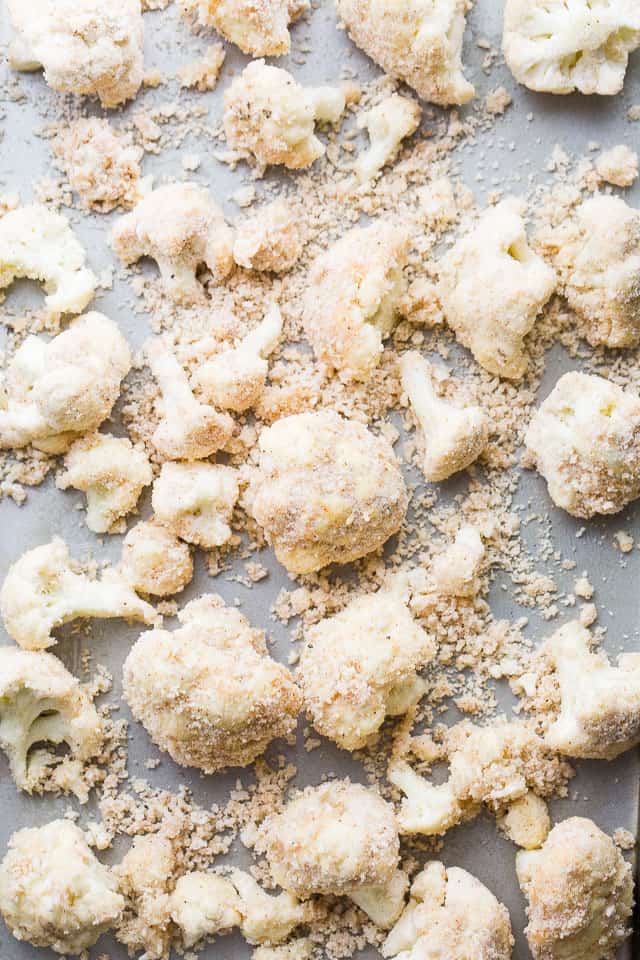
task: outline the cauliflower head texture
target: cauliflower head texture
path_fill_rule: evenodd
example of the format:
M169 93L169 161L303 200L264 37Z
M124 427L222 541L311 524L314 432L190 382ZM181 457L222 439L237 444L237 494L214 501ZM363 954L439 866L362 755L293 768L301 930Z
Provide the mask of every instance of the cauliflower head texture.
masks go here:
M123 544L120 569L124 578L136 592L147 595L164 597L172 595L180 591L191 581L193 574L193 563L188 545L180 541L172 531L156 520L138 522L126 535Z
M419 104L414 100L397 94L392 94L358 117L358 125L360 129L366 128L369 135L370 143L369 149L358 157L354 167L358 180L363 183L373 179L386 165L394 160L400 149L403 139L413 134L420 124L422 111Z
M233 533L230 525L234 507L239 495L238 471L226 465L203 463L179 463L169 462L164 464L153 486L152 504L157 519L183 541L208 549L224 545Z
M189 0L187 6L195 8L200 22L205 25L212 26L226 39L234 43L246 54L256 57L281 56L289 52L291 44L288 26L310 7L307 0Z
M300 212L285 200L277 199L263 206L254 214L237 226L234 248L234 258L236 263L244 268L262 272L284 273L290 270L298 260L304 247L305 231L300 219Z

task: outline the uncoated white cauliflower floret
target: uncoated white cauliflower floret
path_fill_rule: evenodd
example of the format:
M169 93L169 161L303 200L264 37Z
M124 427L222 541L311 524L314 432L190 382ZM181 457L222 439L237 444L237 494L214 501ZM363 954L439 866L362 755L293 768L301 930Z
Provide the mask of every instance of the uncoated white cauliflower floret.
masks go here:
M9 11L17 34L10 50L10 63L17 70L34 70L43 67L47 84L56 91L78 95L97 95L104 107L114 107L137 94L143 79L143 26L140 0L120 0L116 5L95 0L8 0Z
M361 749L377 733L387 715L397 716L407 711L425 693L425 686L417 672L434 658L435 648L433 640L413 619L402 597L383 590L375 594L358 597L337 614L310 627L305 634L306 646L302 654L297 676L302 687L306 712L317 730L347 750Z
M425 100L442 106L466 103L474 96L474 88L463 76L461 57L466 14L472 5L471 0L405 0L401 4L395 0L337 0L338 12L354 42L389 74L407 83Z
M236 44L245 53L255 57L282 56L290 51L289 23L297 19L309 6L307 0L188 0L185 6L196 9L200 23L214 27L226 39Z
M261 172L269 165L283 165L289 169L300 169L308 166L325 153L325 149L314 133L315 122L337 123L345 110L345 96L339 89L328 87L306 88L297 83L291 74L282 69L266 65L264 60L257 60L250 63L231 84L224 96L224 126L229 148L239 157L254 157Z
M71 326L49 342L35 336L27 337L9 364L4 385L0 389L0 449L25 447L29 444L50 453L63 453L78 437L95 430L109 415L120 393L120 384L131 367L131 354L127 343L115 323L100 313L91 312L74 321Z
M435 368L417 352L409 351L400 358L400 367L403 390L407 394L411 408L419 424L424 450L422 469L427 481L439 482L466 468L479 457L487 445L489 432L489 421L483 410L478 406L459 407L443 399L438 395L435 384Z
M484 213L475 228L459 240L440 262L440 277L438 292L446 320L460 342L470 349L477 361L490 372L498 376L519 380L526 371L527 359L524 350L524 339L533 327L537 316L556 288L555 272L529 247L518 199L508 198Z
M232 533L230 525L234 506L239 496L238 475L235 469L224 465L204 463L169 463L164 464L153 486L152 505L157 518L177 536L189 543L208 549L222 545L228 541Z
M418 103L409 98L394 94L382 101L377 105L358 117L358 128L367 129L371 144L368 150L360 156L354 165L354 170L360 182L367 182L376 176L386 164L394 160L400 149L402 140L415 132L419 125L422 111Z
M618 948L630 934L629 926L633 905L633 877L631 864L626 863L611 839L589 819L573 817L556 824L540 850L519 852L516 859L516 868L520 885L528 900L528 925L525 931L534 960L612 960Z
M134 717L144 725L152 739L180 765L198 767L206 773L212 773L227 766L245 766L257 758L274 738L285 736L294 728L301 701L301 696L287 669L268 656L264 633L253 628L238 610L226 606L219 596L209 595L190 602L178 616L183 626L173 632L156 630L142 636L133 647L123 667L123 691Z
M42 778L56 761L55 754L44 745L66 743L73 759L84 761L97 754L101 747L103 736L102 724L93 704L76 679L55 656L46 653L22 650L11 647L0 647L0 746L8 755L11 772L18 787L30 793L42 790ZM38 750L32 749L37 744Z
M72 230L68 220L63 216L40 204L31 204L10 211L0 218L0 289L8 286L17 278L26 278L42 282L46 293L45 305L49 314L56 316L67 313L79 314L93 297L97 281L95 276L85 265L85 252Z
M155 520L138 522L126 535L123 544L120 569L125 580L139 593L156 596L168 596L179 592L191 581L193 574L193 564L189 547L175 536L173 532Z
M49 947L59 953L77 955L94 944L101 934L116 924L123 909L124 900L117 892L117 882L109 870L96 859L79 827L68 820L58 819L41 827L20 829L11 836L7 853L0 865L0 911L14 937L38 947Z
M285 273L293 267L302 253L305 236L300 212L284 200L276 200L263 207L237 227L234 249L234 258L237 264L245 268L263 272Z
M630 187L638 177L639 169L639 163L637 153L624 144L619 144L600 154L595 163L596 171L601 179L610 184L623 188Z
M556 505L576 517L590 518L595 515L617 513L640 495L640 397L601 377L571 372L562 376L532 418L525 437L528 458L546 480L551 498Z
M615 95L622 89L629 56L640 44L640 11L635 0L507 0L504 15L503 49L506 61L517 81L536 91L567 94L576 90L584 94Z
M123 618L130 621L137 620L147 624L156 623L159 618L152 606L139 598L129 586L115 580L95 581L74 571L67 547L62 539L54 538L51 542L27 551L10 567L0 592L0 610L8 633L22 648L34 650L44 649L57 643L51 633L54 628L78 618Z
M361 423L343 418L329 409L284 417L261 433L259 443L261 454L259 467L253 479L250 493L252 514L262 527L280 562L293 574L312 573L331 563L348 563L382 546L402 525L407 505L407 493L399 466L388 439L374 435Z
M198 302L203 296L203 288L196 276L197 269L204 264L210 272L214 283L221 283L233 267L233 231L225 222L222 211L211 198L207 190L193 183L175 183L161 187L145 196L132 211L115 223L112 235L112 245L115 252L125 264L130 264L147 255L156 260L166 292L176 301L188 305Z

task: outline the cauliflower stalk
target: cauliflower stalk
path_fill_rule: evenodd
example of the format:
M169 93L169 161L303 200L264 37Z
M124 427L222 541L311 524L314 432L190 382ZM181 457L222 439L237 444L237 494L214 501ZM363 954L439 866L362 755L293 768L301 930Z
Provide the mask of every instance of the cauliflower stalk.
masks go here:
M152 503L157 519L182 540L207 549L221 546L230 540L232 533L230 524L234 507L239 495L238 471L229 466L206 463L170 463L163 464L160 473L153 486Z
M189 547L178 539L174 533L156 520L138 522L126 535L123 544L120 570L124 579L139 593L160 597L169 596L180 591L191 581L193 574L193 563Z
M419 126L422 112L419 104L409 98L394 94L387 97L374 107L358 117L358 128L367 130L370 141L370 148L359 157L354 166L354 170L359 181L365 183L374 178L386 165L394 160L400 149L403 139L413 134Z
M200 23L209 26L213 26L224 38L236 44L244 53L256 57L281 56L289 53L291 44L288 25L299 18L309 7L308 0L226 0L187 0L186 7L196 10Z

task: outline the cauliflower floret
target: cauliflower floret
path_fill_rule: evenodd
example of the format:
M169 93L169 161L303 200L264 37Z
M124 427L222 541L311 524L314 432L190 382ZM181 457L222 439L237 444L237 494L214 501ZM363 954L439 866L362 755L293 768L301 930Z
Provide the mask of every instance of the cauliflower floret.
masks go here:
M595 164L596 171L601 179L610 184L623 188L630 187L638 177L639 169L639 163L637 153L624 144L620 144L604 152L596 159Z
M429 572L429 586L438 596L455 597L474 597L479 591L479 577L485 558L486 553L479 530L471 525L462 525L455 538L444 551L436 556L431 565Z
M261 459L250 490L251 506L254 517L263 528L280 562L291 572L297 574L309 573L333 563L347 563L378 549L401 527L407 506L407 493L399 466L388 439L374 435L361 423L345 419L329 409L284 417L261 433L259 441Z
M23 648L33 650L44 649L56 643L51 631L56 627L79 618L123 618L130 621L137 620L147 624L157 623L158 616L152 606L139 598L130 587L116 580L96 581L74 571L67 547L62 539L54 538L51 542L27 551L10 567L0 592L0 609L8 634Z
M630 934L629 923L633 907L633 877L631 864L626 863L611 839L589 819L573 817L555 825L540 850L518 852L516 866L520 885L528 900L528 925L525 931L534 960L612 960L618 947Z
M201 58L187 63L178 70L178 75L181 87L191 89L196 89L200 92L213 91L217 85L218 78L226 57L226 51L222 43L216 42L208 46Z
M363 183L372 179L382 170L385 165L393 161L399 152L403 139L413 134L419 125L422 111L418 103L409 98L394 94L382 101L377 105L358 117L358 128L368 130L370 141L370 148L359 157L354 166L355 173L359 181Z
M41 789L42 779L50 766L56 762L56 756L43 745L66 743L73 759L84 761L99 753L103 738L102 724L93 704L76 679L57 658L47 653L22 650L11 647L0 647L0 746L8 755L12 775L18 787L30 793Z
M4 388L0 390L0 449L25 447L29 444L50 453L63 453L78 437L95 430L110 414L120 392L120 384L131 367L131 354L127 343L115 323L100 313L91 312L74 321L71 326L48 343L36 336L28 336L17 351L8 368Z
M503 49L506 61L516 80L532 90L557 94L568 94L576 90L584 94L615 95L621 91L630 53L640 45L640 10L634 0L506 0L504 16Z
M120 568L124 578L138 593L162 597L172 595L179 592L191 581L193 574L193 564L189 547L175 536L173 532L155 520L138 522L128 533L123 541L122 558Z
M325 153L325 149L314 133L314 123L337 123L345 110L345 96L339 89L330 87L304 88L286 70L266 65L263 59L251 62L231 84L224 96L224 127L229 147L237 157L254 157L261 172L269 165L283 165L289 169L300 169L308 166Z
M209 774L228 766L246 766L262 754L272 739L288 735L295 726L301 696L287 669L269 657L263 632L253 628L238 610L225 606L221 598L211 594L190 602L178 616L183 626L173 632L156 630L142 636L132 649L123 667L123 691L134 717L142 723L154 741L180 765L197 767Z
M555 290L556 282L554 271L529 247L518 199L511 197L485 212L474 229L456 243L440 262L440 277L438 291L445 318L461 343L470 349L477 361L490 372L498 376L517 380L524 375L527 365L523 340L533 327L538 314Z
M37 70L42 66L48 85L56 91L78 95L97 95L103 107L114 107L135 96L141 85L143 77L143 25L140 0L121 0L115 5L91 0L8 0L9 11L16 33L10 52L10 65L17 70Z
M412 882L409 903L382 946L381 951L383 957L400 957L404 960L417 960L422 957L431 960L466 960L472 956L474 960L510 960L514 941L508 911L480 881L461 868L447 867L439 861L429 861ZM468 952L472 944L472 955Z
M195 9L202 24L213 27L226 39L234 43L246 54L256 57L281 56L288 53L290 49L289 23L299 18L309 7L307 0L187 0L186 7Z
M102 933L117 923L124 905L123 899L117 892L117 882L108 868L99 862L90 849L82 831L69 820L58 819L41 827L21 829L11 836L7 853L0 865L0 911L14 937L38 947L49 947L61 954L77 955L94 944Z
M337 9L353 41L390 75L404 81L425 100L442 106L467 103L475 95L474 87L464 78L461 57L466 14L472 5L471 0L408 0L400 4L395 0L337 0Z
M165 960L169 955L171 940L170 922L171 918L173 877L177 868L176 852L173 840L162 831L146 836L138 836L120 863L112 869L117 880L119 892L125 897L125 909L117 931L117 940L126 945L132 957L144 949L145 960Z
M93 297L97 282L96 276L85 266L85 252L65 217L40 204L32 204L12 210L0 218L0 289L8 286L17 278L25 278L42 282L46 293L45 306L50 315L57 316L68 313L79 314Z
M243 936L250 944L278 943L286 939L295 927L311 918L313 909L312 905L302 903L290 893L285 891L278 895L271 895L265 892L250 874L236 869L231 872L231 879L240 899L239 911L241 915L240 928Z
M386 716L397 716L406 712L424 693L426 687L416 672L432 660L435 652L435 642L413 619L402 597L383 590L377 593L356 598L337 614L321 621L307 630L298 676L302 687L306 712L317 730L349 751L364 747L381 726Z
M214 283L222 283L233 267L233 230L226 224L222 211L211 198L207 190L193 183L175 183L161 187L145 196L130 213L123 216L113 227L112 244L114 251L126 265L148 256L156 260L166 292L177 302L189 305L200 301L203 296L203 287L197 279L196 271L203 263L208 268Z
M62 490L72 488L85 492L87 500L86 524L89 529L96 533L106 533L113 527L114 523L134 510L143 488L152 482L153 474L151 466L143 451L133 446L129 439L96 433L76 441L69 450L65 458L65 470L56 476L56 486Z
M157 518L177 536L189 543L208 549L224 545L232 535L230 524L234 507L239 495L238 474L235 469L224 465L204 463L169 463L164 464L153 486L152 505Z
M590 518L598 514L615 514L640 495L640 397L603 378L570 371L562 377L531 419L525 438L529 465L535 465L547 482L550 496L554 503L575 517Z
M335 369L343 381L368 379L379 363L383 350L383 339L391 334L398 316L398 304L407 287L403 271L407 262L410 240L406 228L381 220L363 228L358 227L350 231L318 257L311 269L305 301L303 319L305 331L318 359Z
M171 898L171 917L180 930L184 946L188 949L197 943L220 932L227 932L241 923L241 902L237 891L230 880L212 873L194 872L179 877Z
M237 227L234 249L234 258L237 264L247 269L263 272L285 273L291 269L298 260L303 250L305 237L300 212L284 200L276 200L261 208L257 213L247 219Z
M481 455L488 443L489 425L487 416L479 406L459 407L442 399L437 392L435 384L437 375L434 367L416 351L409 351L400 358L400 366L402 385L419 425L424 449L422 468L425 478L432 482L443 481L467 467Z

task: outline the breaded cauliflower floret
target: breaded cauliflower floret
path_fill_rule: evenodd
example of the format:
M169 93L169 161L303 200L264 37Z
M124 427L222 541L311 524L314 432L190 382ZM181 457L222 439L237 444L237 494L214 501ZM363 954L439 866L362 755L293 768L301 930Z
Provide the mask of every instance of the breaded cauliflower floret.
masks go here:
M516 859L516 868L520 885L528 900L528 925L525 931L534 960L613 960L618 948L630 934L630 922L633 906L633 877L631 864L626 863L612 840L589 819L573 817L556 824L540 850L519 852Z
M355 161L354 168L358 180L363 183L372 179L382 170L385 165L393 161L399 152L403 139L413 134L419 125L422 111L420 105L412 99L394 93L358 117L358 127L362 129L366 128L370 139L370 148Z
M222 211L211 198L207 190L193 183L175 183L158 188L140 200L133 210L116 222L112 234L112 245L115 253L127 265L147 256L156 260L166 292L177 302L189 305L202 300L204 289L195 274L199 267L206 265L215 284L222 282L233 268L233 230L226 224Z
M599 514L615 514L640 495L640 397L601 377L570 371L561 377L551 393L543 402L529 424L525 439L529 464L535 465L547 482L550 497L556 505L576 517L589 518Z
M42 282L45 292L45 307L50 315L79 314L93 297L97 283L96 277L85 265L85 251L72 230L67 218L40 204L31 204L10 211L0 218L0 289L8 286L17 278L25 278Z
M457 867L447 867L439 861L430 861L414 879L411 886L409 903L382 946L381 951L383 957L401 957L405 960L472 960L510 960L513 941L508 911L482 883L466 871Z
M367 380L379 363L383 350L383 340L390 335L398 318L398 304L407 287L403 271L407 261L410 241L407 229L382 219L363 228L358 227L350 231L317 258L311 269L305 298L303 319L305 331L317 358L335 369L342 380Z
M638 176L639 170L638 154L625 144L619 144L600 154L595 161L596 171L601 179L610 184L623 188L632 186Z
M175 631L156 630L142 636L133 647L123 667L123 691L134 717L142 723L154 741L180 765L197 767L209 774L228 766L246 766L262 754L272 739L288 735L294 727L301 702L301 696L287 669L268 655L264 633L255 629L237 609L225 606L220 596L208 595L192 601L178 614L182 626Z
M290 270L298 260L303 250L305 237L300 211L284 200L279 199L267 204L237 227L234 249L234 258L237 264L247 269L263 272L284 273Z
M106 533L113 527L114 523L134 510L143 488L152 482L153 474L151 466L143 450L133 446L129 439L96 433L76 441L69 450L65 458L65 469L56 476L56 486L60 489L74 488L85 493L87 500L86 524L89 529L96 533Z
M44 649L56 643L51 631L56 627L79 618L118 618L150 624L158 622L158 616L152 606L139 598L130 587L114 579L97 581L75 571L65 541L55 537L51 542L25 552L9 569L0 592L0 609L7 632L22 648L33 650Z
M153 486L152 505L157 518L177 536L189 543L208 549L222 545L228 541L232 534L230 523L239 492L237 471L229 466L205 463L169 463L164 464Z
M395 0L337 0L338 12L354 42L390 75L404 81L417 92L422 99L442 106L467 103L474 95L474 87L464 78L461 57L466 14L472 5L471 0L406 0L400 4Z
M18 787L29 792L42 790L42 778L56 761L55 754L46 745L66 744L73 759L84 761L96 755L100 749L103 737L102 723L90 699L77 680L55 656L46 653L22 650L11 647L0 647L0 746L8 755L11 772Z
M640 46L640 11L635 0L507 0L504 13L503 49L506 61L516 80L532 90L557 94L568 94L576 90L584 94L615 95L622 90L630 52Z
M527 360L524 350L524 338L532 329L538 314L555 290L556 282L554 271L529 247L518 199L508 198L484 213L475 228L459 240L440 262L440 277L438 292L445 318L461 343L470 349L478 363L495 375L519 380L525 373Z
M466 523L460 529L455 538L443 551L435 557L430 567L428 576L430 588L439 596L454 597L474 597L479 591L479 577L485 558L486 553L479 530Z
M9 10L16 33L10 52L10 64L17 70L37 70L42 66L48 85L56 91L78 95L97 95L103 107L114 107L135 96L141 85L143 77L143 25L140 0L118 0L117 4L104 3L98 0L8 0Z
M61 954L77 955L93 945L103 932L116 925L125 903L117 891L117 882L110 870L96 859L79 827L68 820L58 819L40 827L17 830L10 838L8 851L0 865L0 912L14 937L38 947L48 947Z
M381 547L402 525L407 505L407 493L399 466L388 439L374 435L361 423L343 418L329 409L282 418L260 434L260 464L251 486L251 509L256 520L261 525L279 560L290 572L300 574L313 572L331 563L348 563Z
M25 447L30 444L49 453L63 453L80 436L95 431L109 415L119 395L121 382L131 367L131 355L127 342L114 322L97 312L91 312L74 321L72 325L49 342L35 336L27 337L9 364L5 381L0 391L0 449Z
M380 728L386 716L397 716L407 711L424 693L425 687L417 672L432 660L435 652L435 642L413 619L401 596L382 590L377 593L356 598L337 614L322 620L305 631L306 646L302 654L297 676L302 687L306 712L315 728L347 750L363 748Z
M300 16L309 8L308 0L187 0L182 3L188 9L195 9L200 22L207 26L212 26L226 39L234 43L245 53L254 57L281 56L288 53L290 48L289 24Z
M183 543L168 529L156 520L138 522L127 534L123 542L122 557L120 568L124 578L139 593L155 596L169 596L180 591L191 581L193 574L193 564L189 547Z
M178 865L174 841L161 830L155 834L136 836L132 845L120 863L112 869L117 880L119 892L125 897L125 909L117 930L117 940L127 946L130 956L139 955L142 950L146 960L168 960L172 936L170 927L171 913L171 894Z
M338 88L324 87L306 88L297 83L292 75L283 69L266 65L263 59L251 62L231 84L224 96L224 127L229 147L238 158L254 157L261 172L269 165L283 165L289 169L299 169L309 166L326 152L324 146L314 133L315 123L337 123L345 110L345 96Z

